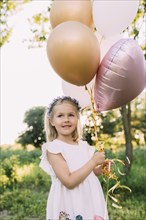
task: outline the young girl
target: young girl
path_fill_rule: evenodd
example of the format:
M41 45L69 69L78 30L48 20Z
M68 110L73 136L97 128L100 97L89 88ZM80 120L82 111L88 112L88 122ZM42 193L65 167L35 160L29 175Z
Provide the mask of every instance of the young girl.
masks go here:
M48 142L42 146L42 153L40 167L51 176L52 183L48 198L46 219L49 220L108 220L108 216L103 193L100 183L96 175L100 175L102 172L102 166L105 162L105 156L104 152L95 152L95 148L88 145L87 141L82 141L79 137L79 128L78 130L80 106L76 100L66 96L64 97L59 97L52 102L46 114L45 121L45 126Z

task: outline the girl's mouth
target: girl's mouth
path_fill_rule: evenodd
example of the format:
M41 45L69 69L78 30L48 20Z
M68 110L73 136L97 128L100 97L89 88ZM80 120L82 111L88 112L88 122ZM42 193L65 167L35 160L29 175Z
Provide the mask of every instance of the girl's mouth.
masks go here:
M72 126L70 125L66 125L62 126L64 128L68 128Z

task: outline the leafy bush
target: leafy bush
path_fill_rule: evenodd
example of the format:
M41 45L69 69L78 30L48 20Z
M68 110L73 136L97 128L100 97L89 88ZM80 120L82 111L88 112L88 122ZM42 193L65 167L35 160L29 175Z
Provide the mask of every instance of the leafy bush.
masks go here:
M122 207L121 209L117 209L112 206L112 203L110 203L108 207L110 219L113 220L145 220L146 214L146 212L144 198L143 196L139 196L135 197L136 196L132 196L130 197L126 197L124 198L122 203Z
M22 188L28 188L34 190L49 191L51 183L51 181L50 176L49 176L41 170L42 169L38 167L38 164L30 164L29 167L31 168L29 173L26 174L28 175L24 175L19 182L19 185L18 183L17 187Z
M16 170L19 164L19 156L17 155L12 155L9 159L7 158L4 159L1 165L1 175L2 175L0 183L0 192L4 187L5 189L8 185L11 189L17 181L17 177Z
M9 210L9 214L11 214L15 220L18 219L26 219L24 218L28 216L35 217L42 217L42 219L45 219L45 210L48 193L49 192L35 191L34 191L31 189L21 189L21 193L20 194L20 189L15 189L12 191L7 191L2 195L0 205L0 210Z
M22 149L22 148L18 150L9 149L5 150L3 148L1 149L0 160L4 161L3 160L7 158L7 159L11 159L9 158L13 155L17 155L18 156L19 154L19 161L20 165L23 164L28 164L32 162L33 164L33 162L37 162L38 163L40 159L41 151L40 149L37 149L29 151L25 149Z
M41 106L40 106L36 107L34 107L29 110L26 112L25 113L25 117L23 122L27 124L27 129L23 132L20 135L17 139L17 143L19 143L24 146L26 146L29 144L31 144L36 147L41 147L41 146L45 141L44 121L45 107Z
M142 195L146 194L146 188L144 183L146 183L145 164L146 166L146 150L145 150L142 148L138 148L134 150L133 155L133 162L130 173L129 173L128 177L123 180L124 183L125 181L127 185L128 184L132 191L134 195L138 194L142 194Z

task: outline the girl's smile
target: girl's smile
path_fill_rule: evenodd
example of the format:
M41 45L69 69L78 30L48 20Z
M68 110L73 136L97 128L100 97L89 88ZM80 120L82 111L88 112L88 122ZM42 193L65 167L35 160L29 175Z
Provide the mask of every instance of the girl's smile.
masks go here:
M70 125L66 125L62 126L64 128L68 128L72 126Z

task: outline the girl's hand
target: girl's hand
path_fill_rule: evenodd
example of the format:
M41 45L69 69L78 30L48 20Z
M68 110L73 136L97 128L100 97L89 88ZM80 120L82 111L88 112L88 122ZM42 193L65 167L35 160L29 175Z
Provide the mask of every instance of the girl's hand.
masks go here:
M93 162L94 160L95 166L96 166L104 163L105 159L105 152L96 152L91 159Z
M100 165L95 167L93 171L94 171L95 175L99 176L103 174L107 174L111 172L112 172L112 166L113 162L111 160L107 159L103 162L104 163Z
M108 160L104 160L106 161L102 164L102 169L104 173L104 171L111 172L112 171L112 167L113 163L112 160L106 159Z

